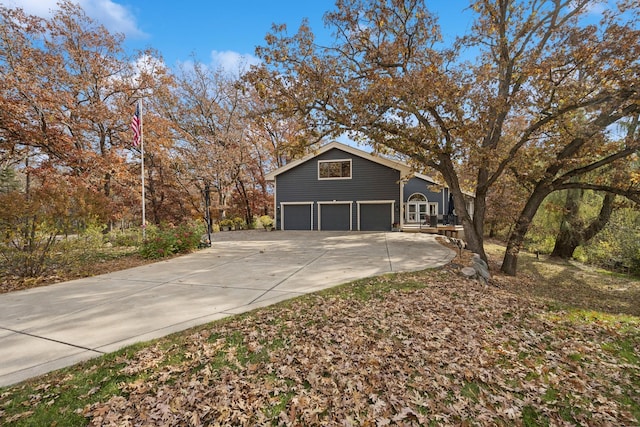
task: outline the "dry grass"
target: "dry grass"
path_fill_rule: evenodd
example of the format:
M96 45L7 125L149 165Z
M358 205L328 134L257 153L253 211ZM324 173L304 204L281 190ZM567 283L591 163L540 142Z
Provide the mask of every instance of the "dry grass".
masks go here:
M0 273L0 294L58 283L66 281L109 273L148 264L157 261L144 258L138 254L138 247L117 247L111 248L103 247L94 253L78 253L71 257L71 261L52 269L49 273L39 277L31 278L16 277Z
M544 255L538 256L523 251L519 256L517 281L498 274L495 280L500 286L517 294L538 297L562 307L572 307L578 309L600 311L612 314L624 314L636 316L640 316L640 279L608 272L575 262L568 262L550 258ZM485 244L485 249L490 259L494 272L498 271L505 247L494 242Z

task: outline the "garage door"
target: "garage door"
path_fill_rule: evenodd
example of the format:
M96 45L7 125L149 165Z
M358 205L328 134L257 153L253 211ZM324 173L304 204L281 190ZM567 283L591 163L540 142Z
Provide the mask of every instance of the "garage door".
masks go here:
M312 204L282 204L282 217L281 219L282 223L281 228L284 230L312 230Z
M376 203L366 204L360 204L360 230L365 231L390 231L392 226L392 203Z
M319 204L320 216L319 229L324 231L333 230L341 230L346 231L351 230L351 203L347 203L343 204Z

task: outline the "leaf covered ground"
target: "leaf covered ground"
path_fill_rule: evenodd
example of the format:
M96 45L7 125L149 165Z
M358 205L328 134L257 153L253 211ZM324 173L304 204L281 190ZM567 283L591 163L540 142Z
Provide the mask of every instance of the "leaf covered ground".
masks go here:
M139 345L27 383L0 390L0 423L23 425L185 425L638 425L640 421L640 317L575 307L551 299L527 295L526 289L536 285L533 274L518 278L496 277L495 286L486 287L459 277L454 264L443 269L370 278L187 331L144 345Z
M153 260L146 259L140 256L136 247L121 247L109 248L105 247L95 252L88 252L80 251L66 256L67 262L63 264L58 264L39 277L20 277L7 274L7 270L0 260L0 294L39 287L80 278L93 276L135 267L151 263Z

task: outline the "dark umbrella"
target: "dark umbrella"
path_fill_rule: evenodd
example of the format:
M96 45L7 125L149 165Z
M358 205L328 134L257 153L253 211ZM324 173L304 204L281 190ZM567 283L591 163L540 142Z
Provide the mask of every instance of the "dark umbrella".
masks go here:
M453 215L455 207L454 208L454 203L453 196L451 193L449 196L448 211L448 215Z
M454 212L455 207L454 206L453 196L450 192L449 199L447 214L448 218L447 219L447 223L449 223L449 224L453 222L453 218Z

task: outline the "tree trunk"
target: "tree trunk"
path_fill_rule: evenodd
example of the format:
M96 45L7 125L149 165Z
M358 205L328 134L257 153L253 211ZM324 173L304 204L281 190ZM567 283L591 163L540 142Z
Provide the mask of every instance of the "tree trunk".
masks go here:
M242 179L236 179L236 188L242 199L242 203L244 204L244 209L245 213L244 213L246 224L247 222L248 228L252 224L253 218L253 214L251 208L251 202L248 194L246 188Z
M439 156L440 166L439 170L442 174L446 182L453 197L456 214L461 220L464 229L465 239L469 250L480 255L483 260L487 263L487 258L483 244L483 234L484 216L486 208L486 193L477 192L474 203L474 217L472 219L468 211L455 169L450 158L443 154Z
M501 269L502 272L508 275L515 276L517 271L517 264L519 252L532 220L540 206L546 197L551 191L547 185L537 185L520 214L514 228L509 237Z
M468 212L462 193L458 195L454 194L454 202L456 207L456 211L461 218L464 229L466 242L469 250L480 255L480 256L486 263L488 260L484 247L483 223L486 206L486 201L483 195L477 195L474 204L474 217L472 219ZM461 203L462 208L459 212L458 207Z
M563 259L567 259L571 258L575 250L580 243L580 238L579 234L582 232L582 228L579 212L584 192L582 189L567 189L564 211L559 230L551 256Z
M562 220L561 227L554 246L551 256L563 259L568 259L572 258L576 248L592 239L595 235L605 227L609 220L613 209L613 203L615 199L615 195L608 193L605 195L599 215L586 227L582 226L579 216L579 211L580 205L583 199L583 190L568 190L565 206L565 213Z

